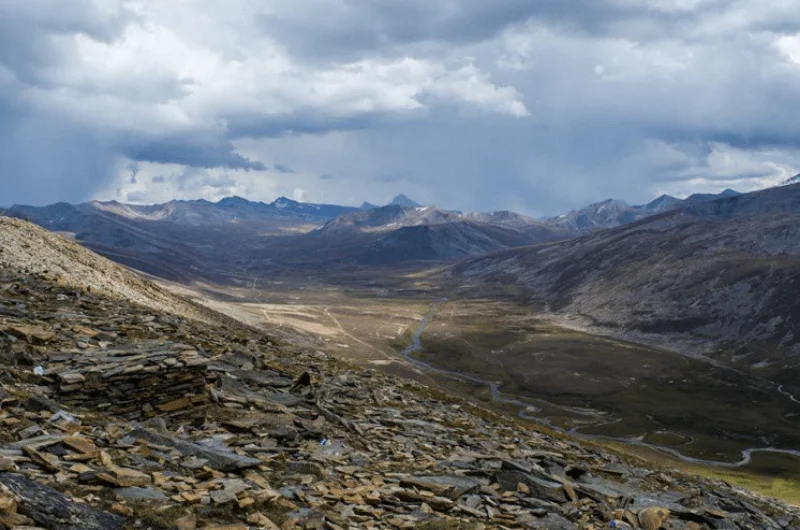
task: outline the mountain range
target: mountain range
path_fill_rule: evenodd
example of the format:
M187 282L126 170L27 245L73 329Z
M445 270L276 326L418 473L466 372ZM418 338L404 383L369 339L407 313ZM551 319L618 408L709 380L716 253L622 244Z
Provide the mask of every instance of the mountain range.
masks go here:
M486 285L507 285L521 290L538 309L578 319L585 325L652 342L673 336L677 342L703 342L705 350L726 341L735 344L759 344L800 353L800 305L789 289L800 276L796 241L800 238L800 185L788 185L747 194L726 190L718 194L698 194L682 199L664 195L644 205L631 205L619 200L608 200L550 219L537 219L510 212L467 213L420 205L402 194L386 206L364 208L302 203L282 197L268 204L232 197L213 203L206 201L173 201L162 205L142 206L108 202L93 202L76 205L60 203L45 207L13 206L5 214L25 218L51 230L69 233L82 244L110 258L150 274L183 282L204 279L222 283L247 284L258 278L297 276L331 277L338 274L379 269L418 270L455 262L450 274L457 279L462 293L484 293Z
M525 296L526 303L548 314L559 315L582 328L704 355L739 369L756 370L762 377L774 377L777 382L795 385L800 375L800 296L800 183L741 195L729 193L712 201L685 201L681 206L611 229L598 231L571 239L508 250L463 261L448 271L457 279L463 294L482 296L499 286L514 287Z
M252 274L323 267L326 271L371 266L400 266L420 262L446 262L540 242L568 239L595 231L619 226L686 205L736 195L731 189L716 195L694 195L684 200L664 195L646 205L632 206L620 200L607 200L561 216L541 220L511 212L465 213L429 206L425 207L401 193L384 207L366 203L359 207L305 203L282 197L270 203L250 201L240 197L228 197L214 203L206 200L174 201L152 205L127 204L114 201L94 201L75 205L59 203L43 207L16 205L4 211L6 215L28 219L48 229L72 234L78 241L102 254L138 269L173 279L187 280L196 277L219 279L242 273ZM320 260L309 264L308 256L325 250Z
M697 203L711 201L721 198L737 196L741 194L733 190L727 189L718 194L693 194L685 199L681 199L668 195L663 195L644 205L636 205L632 206L621 200L610 199L587 206L579 210L548 219L546 224L568 230L572 234L580 234L620 226L666 211L678 209L685 206Z
M48 229L71 234L83 244L106 256L144 271L172 279L187 280L193 277L231 278L240 273L254 274L289 270L336 269L378 265L390 266L422 261L447 261L523 245L567 237L564 231L532 218L508 212L488 214L464 214L435 207L423 207L404 195L398 195L387 206L358 208L334 205L302 203L282 197L268 204L232 197L213 203L205 200L172 202L146 206L96 201L75 205L60 203L44 207L16 205L5 211L6 215L28 219ZM318 260L308 263L309 256L317 256Z

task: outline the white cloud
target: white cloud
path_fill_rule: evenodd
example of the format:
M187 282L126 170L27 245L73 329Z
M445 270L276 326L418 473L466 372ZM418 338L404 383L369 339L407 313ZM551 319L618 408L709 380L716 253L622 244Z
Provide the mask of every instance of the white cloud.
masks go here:
M683 152L675 146L662 145L663 152L670 151L673 170L669 176L671 182L659 184L658 191L683 197L699 192L717 192L724 188L732 188L743 193L780 184L800 171L800 154L796 150L778 149L744 150L721 143L713 143L709 152L698 156Z
M227 118L242 116L267 120L311 109L319 115L342 116L379 113L404 113L447 102L520 117L527 113L520 93L512 88L495 86L488 75L472 64L452 66L437 60L409 57L367 59L353 62L320 65L298 62L268 36L247 28L244 15L234 26L205 26L217 36L208 40L197 35L197 28L186 24L174 24L173 13L158 8L154 3L142 2L135 11L139 18L133 19L117 37L105 42L82 32L58 36L59 46L68 53L64 60L48 67L42 73L47 83L34 91L35 98L42 106L70 111L71 116L110 130L135 131L152 134L190 129L224 133ZM197 20L202 28L209 2L182 2L182 17Z
M792 36L783 36L777 39L774 44L781 54L788 59L796 64L800 65L800 34Z
M99 200L114 200L133 203L154 203L167 202L174 199L185 200L202 198L211 201L217 201L225 197L237 195L251 198L255 200L273 200L279 190L275 176L263 171L252 171L211 168L192 168L177 164L166 164L147 162L136 163L135 182L131 177L132 161L120 160L112 172L112 175L106 185L96 190L91 198Z
M12 178L0 179L0 196L16 201L80 200L93 196L150 201L195 197L216 198L230 192L267 201L301 188L306 199L358 204L364 199L381 202L402 191L420 200L467 209L518 208L531 212L554 213L612 195L633 201L649 199L665 185L685 191L731 182L742 190L766 184L797 167L798 120L788 110L800 106L800 10L784 0L616 0L541 2L522 0L468 0L381 2L362 0L230 0L76 0L67 7L56 1L0 2L0 163ZM129 162L140 162L141 173L130 183Z

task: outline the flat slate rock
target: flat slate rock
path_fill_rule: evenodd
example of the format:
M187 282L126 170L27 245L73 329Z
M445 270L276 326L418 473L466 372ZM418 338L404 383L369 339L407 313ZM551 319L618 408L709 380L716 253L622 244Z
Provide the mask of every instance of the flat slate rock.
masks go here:
M129 501L138 502L136 501L165 500L169 498L167 496L162 490L153 488L133 487L115 489L116 497Z
M529 523L528 528L539 530L578 530L579 527L567 519L559 515L550 513L547 516Z
M21 513L31 518L39 525L50 530L121 530L126 520L122 517L99 511L85 505L74 502L55 490L37 483L22 475L10 473L0 473L0 483L6 486L21 499L20 508Z
M250 468L262 464L259 459L237 455L232 452L224 451L168 436L143 428L136 428L130 433L131 437L142 439L155 444L174 448L185 456L193 456L207 460L209 466L220 471L235 471Z
M401 484L429 490L435 493L456 499L488 483L476 478L458 475L434 475L432 476L413 476L405 477L401 480Z
M555 502L562 503L567 502L567 496L559 482L542 479L527 473L521 471L511 470L504 470L496 474L495 480L504 491L516 491L519 484L523 484L529 488L535 497Z

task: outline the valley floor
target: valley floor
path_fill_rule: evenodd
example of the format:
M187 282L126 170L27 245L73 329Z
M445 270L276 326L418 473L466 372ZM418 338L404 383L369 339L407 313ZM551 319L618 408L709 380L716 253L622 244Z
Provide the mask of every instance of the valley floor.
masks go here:
M506 412L597 443L610 444L647 459L665 461L691 471L720 477L799 504L800 452L800 404L792 394L771 381L710 362L643 345L571 329L560 322L512 302L451 299L434 307L431 320L423 330L419 325L441 294L422 291L399 292L382 289L350 289L320 285L310 288L289 282L238 288L199 284L191 291L184 287L170 286L212 308L268 331L272 335L392 374L435 383ZM411 347L414 331L421 332L419 347Z

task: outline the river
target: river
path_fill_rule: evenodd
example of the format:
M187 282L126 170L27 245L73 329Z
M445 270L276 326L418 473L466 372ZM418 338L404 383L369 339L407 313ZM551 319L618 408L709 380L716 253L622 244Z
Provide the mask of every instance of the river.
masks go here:
M411 344L402 350L401 354L409 364L422 371L468 383L489 386L492 402L519 407L518 416L524 419L537 422L580 439L595 441L608 441L643 447L666 453L687 463L729 468L736 468L748 465L752 462L752 454L757 452L780 453L800 457L800 451L770 447L749 448L741 451L742 459L737 462L726 462L702 459L686 456L673 448L645 442L642 437L634 438L621 438L580 433L581 426L566 430L555 425L546 418L534 415L541 410L518 399L502 396L499 383L485 380L474 376L437 368L412 356L422 350L421 337L431 322L437 309L448 300L444 298L433 303L413 333ZM537 400L548 405L582 415L595 417L604 421L593 424L594 427L620 422L620 418L608 419L608 415L602 412L563 406L542 400ZM777 391L795 402L800 403L793 395L785 391L780 385Z

